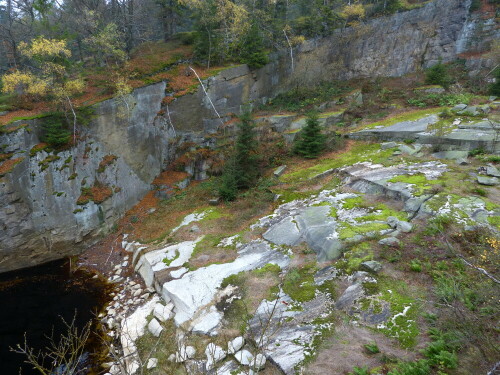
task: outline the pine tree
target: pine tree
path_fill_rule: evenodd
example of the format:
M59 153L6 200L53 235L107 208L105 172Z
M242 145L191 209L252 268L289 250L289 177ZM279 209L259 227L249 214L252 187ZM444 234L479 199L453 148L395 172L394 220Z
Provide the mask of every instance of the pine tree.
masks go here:
M294 145L293 149L294 153L301 155L306 158L314 158L318 157L323 150L325 146L325 136L321 132L321 128L319 124L318 117L316 113L310 113L307 118L306 125L301 132L297 138Z
M222 200L227 201L232 201L236 199L237 193L238 191L236 179L236 172L234 164L234 159L231 159L226 162L221 179L221 183L219 187L219 195Z
M240 122L238 126L238 135L235 150L235 161L236 181L238 189L244 189L253 186L259 176L258 157L256 151L257 143L255 137L254 127L250 112L245 112L240 118Z
M238 134L235 146L234 154L230 157L226 163L221 180L221 184L219 188L219 196L226 201L230 201L235 200L239 189L245 189L254 185L260 173L259 168L259 159L256 152L257 143L255 137L255 133L253 127L253 122L249 112L245 112L240 118L241 121L238 126Z
M71 133L67 129L63 124L63 122L59 116L55 116L43 125L42 124L43 133L42 140L52 146L57 147L65 145L69 142Z
M257 69L262 67L267 64L269 60L265 50L264 42L258 28L257 24L254 22L248 32L244 37L241 42L241 56L240 61L246 64L253 69Z
M495 74L495 83L492 83L489 88L489 94L495 96L500 96L500 68L497 68Z

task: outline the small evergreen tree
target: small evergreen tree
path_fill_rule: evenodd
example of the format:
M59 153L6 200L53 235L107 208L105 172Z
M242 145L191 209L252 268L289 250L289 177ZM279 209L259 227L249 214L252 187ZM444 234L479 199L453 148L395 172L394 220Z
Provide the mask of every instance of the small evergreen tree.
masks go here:
M234 159L231 159L226 162L221 179L221 183L219 187L219 195L222 200L227 201L232 201L236 199L238 188L237 189L236 174L234 164Z
M63 120L59 116L55 116L42 125L43 133L41 140L45 142L54 147L59 147L65 145L69 142L71 133L66 127L63 123Z
M258 28L257 24L254 22L247 34L243 37L240 45L241 49L240 61L248 66L253 69L257 69L262 67L267 64L269 60L265 50L264 42Z
M245 112L240 118L240 122L238 126L238 133L234 153L226 163L221 180L221 184L219 188L219 195L223 200L230 201L236 199L238 189L245 189L254 185L259 175L259 159L256 150L257 144L253 127L253 122L249 112Z
M260 173L258 163L259 159L256 152L257 144L255 134L253 121L250 112L245 112L240 118L240 122L238 126L238 135L235 148L235 164L236 180L238 189L243 189L248 188L254 185Z
M306 158L314 158L318 157L323 150L325 146L325 136L321 132L321 128L319 124L318 117L316 113L310 113L307 118L306 125L296 139L293 148L294 153L301 155Z
M500 68L497 68L495 72L495 83L492 83L489 88L489 94L495 96L500 96Z

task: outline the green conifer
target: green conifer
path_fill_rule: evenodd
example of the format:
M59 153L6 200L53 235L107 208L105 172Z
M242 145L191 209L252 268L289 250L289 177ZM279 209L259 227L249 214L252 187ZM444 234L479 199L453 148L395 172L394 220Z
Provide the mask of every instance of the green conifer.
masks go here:
M325 136L321 132L321 128L319 124L318 117L316 113L310 113L307 118L306 125L298 136L294 144L293 151L297 154L301 155L306 158L314 158L318 157L320 153L324 150L325 146Z
M269 60L266 52L263 39L259 31L258 25L254 22L246 35L242 38L241 45L241 50L240 61L248 65L252 69L257 69L262 67L267 64Z

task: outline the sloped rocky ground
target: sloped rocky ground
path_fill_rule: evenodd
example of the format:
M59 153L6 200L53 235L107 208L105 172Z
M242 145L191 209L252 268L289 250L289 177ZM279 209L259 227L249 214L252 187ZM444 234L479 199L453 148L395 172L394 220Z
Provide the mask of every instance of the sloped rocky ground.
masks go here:
M224 219L235 214L229 205L199 209L186 216L170 229L169 242L145 244L124 237L122 247L131 254L131 264L157 295L127 317L119 316L124 352L129 355L126 365L132 370L149 366L146 373L159 373L166 368L188 373L251 374L347 373L357 367L369 367L374 374L382 374L415 365L429 366L428 373L466 374L471 368L486 369L495 357L494 345L488 347L495 314L483 315L494 308L498 294L498 235L500 215L498 184L499 171L494 164L496 122L464 115L466 108L455 108L453 117L436 127L440 117L423 113L421 118L351 133L349 137L369 139L376 142L350 141L343 152L325 156L316 162L279 168L272 187L275 202L271 211L230 234L218 229ZM153 352L144 352L140 337L161 337L166 331L176 336L166 353L155 346ZM428 348L445 341L436 334L470 334L467 340L457 339L438 351L446 360L434 363ZM469 348L475 340L465 326L479 318L478 332L487 333L482 355L472 353ZM298 125L296 115L261 118L293 134ZM468 154L479 145L492 153L473 158ZM454 331L448 326L458 317L453 314L463 314L463 320ZM467 134L467 142L448 141L459 134ZM110 373L119 371L116 362ZM332 119L325 127L336 126Z

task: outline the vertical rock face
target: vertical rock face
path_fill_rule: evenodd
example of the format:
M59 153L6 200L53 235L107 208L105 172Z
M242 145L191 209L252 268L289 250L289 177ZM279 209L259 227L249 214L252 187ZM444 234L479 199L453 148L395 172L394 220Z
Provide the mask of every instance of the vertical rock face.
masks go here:
M6 153L14 153L13 157L22 160L0 180L0 272L26 267L76 253L91 242L103 231L110 229L118 217L138 201L150 189L149 184L160 171L168 153L168 140L171 135L166 125L156 119L164 94L165 84L161 83L135 90L129 101L129 110L117 100L109 100L95 106L95 117L88 126L81 126L78 145L56 154L44 151L34 152L39 141L40 120L27 121L26 125L13 132L2 135L0 141Z
M357 77L400 76L420 69L429 67L440 61L449 62L468 52L486 51L493 40L500 38L500 32L494 18L485 18L479 14L469 14L471 0L435 0L413 10L371 20L356 27L336 30L329 36L306 41L294 50L294 68L292 72L289 51L273 55L269 64L253 72L245 65L229 68L205 81L206 90L222 119L218 118L201 88L196 93L179 98L170 105L171 118L176 129L187 131L202 131L211 134L234 113L240 113L242 104L251 102L262 103L282 92L301 86L313 86L321 82L336 79L344 80ZM487 67L493 68L493 61L480 56L466 61L467 66L475 71Z
M338 30L331 36L306 42L299 49L297 56L296 67L291 80L303 84L313 84L322 80L333 79L349 79L355 77L400 76L423 67L428 67L436 63L441 59L445 62L451 61L471 47L471 41L474 36L474 23L469 14L470 0L435 0L420 8L386 17L377 18L356 27Z

